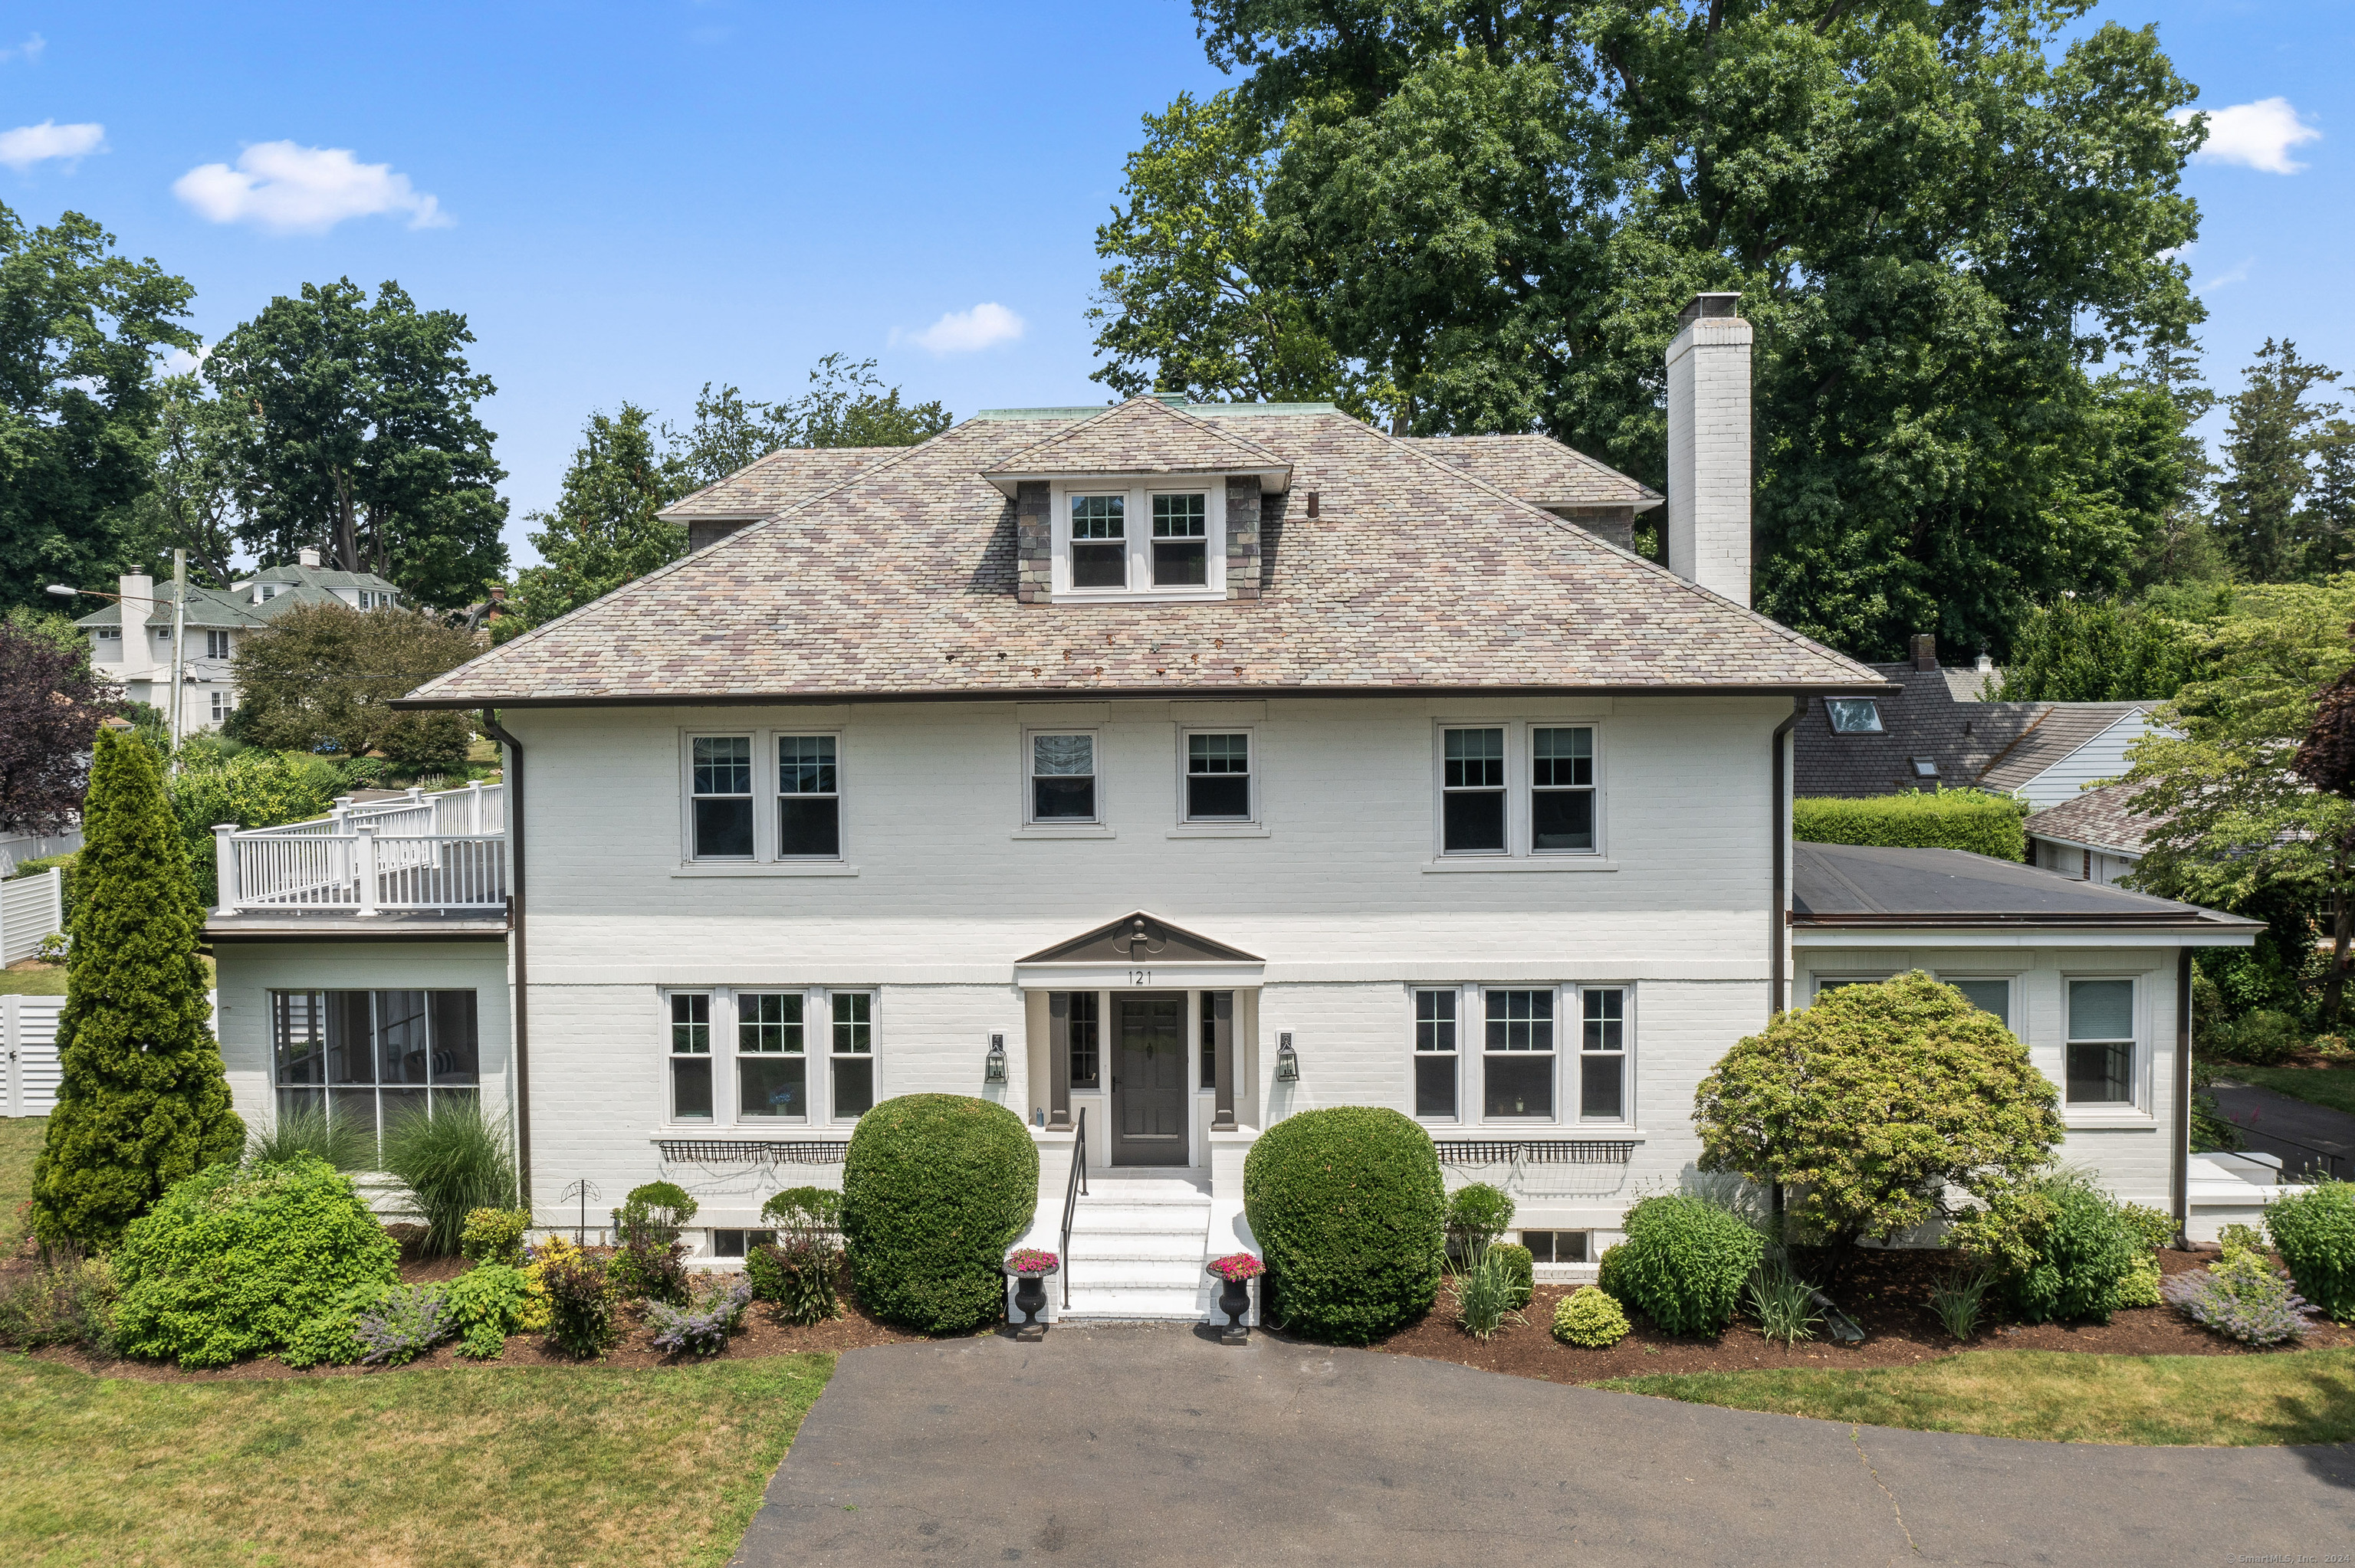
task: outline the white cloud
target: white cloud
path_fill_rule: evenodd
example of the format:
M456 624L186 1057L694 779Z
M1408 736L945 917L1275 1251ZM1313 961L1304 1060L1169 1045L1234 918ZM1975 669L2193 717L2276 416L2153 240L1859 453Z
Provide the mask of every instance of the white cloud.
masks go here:
M105 151L103 125L99 123L58 124L52 120L0 132L0 164L20 172L47 160L76 161L87 154Z
M22 44L10 48L0 48L0 64L12 59L21 58L29 64L37 62L46 47L46 41L41 35L36 33L28 36Z
M2251 257L2218 274L2200 281L2195 284L2194 291L2201 293L2247 281L2252 275L2254 259Z
M2302 122L2288 100L2277 96L2207 112L2208 138L2195 156L2200 161L2239 164L2264 172L2284 175L2297 173L2307 166L2288 157L2290 148L2322 139L2321 131ZM2178 124L2190 121L2196 111L2185 109L2171 116Z
M946 313L930 327L912 335L917 344L936 354L973 352L1021 338L1027 325L1019 316L996 302L982 302L968 311Z
M216 162L192 169L173 185L175 195L201 216L217 223L250 221L274 232L324 232L346 218L389 213L408 213L411 229L451 225L434 196L416 192L406 175L394 173L388 164L360 164L349 149L304 148L288 140L249 145L240 155L235 168Z

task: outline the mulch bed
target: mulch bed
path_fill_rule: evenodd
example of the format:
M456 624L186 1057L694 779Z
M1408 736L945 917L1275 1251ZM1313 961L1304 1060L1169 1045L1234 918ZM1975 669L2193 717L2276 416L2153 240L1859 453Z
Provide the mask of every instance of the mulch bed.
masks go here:
M1867 1253L1834 1298L1868 1335L1860 1344L1844 1346L1818 1326L1819 1339L1789 1347L1764 1339L1748 1321L1738 1320L1716 1341L1670 1337L1631 1311L1634 1332L1610 1350L1591 1350L1563 1345L1550 1333L1555 1305L1576 1287L1540 1285L1522 1316L1484 1344L1457 1326L1444 1286L1439 1305L1422 1320L1369 1347L1377 1351L1440 1360L1514 1375L1572 1383L1664 1373L1712 1372L1780 1368L1852 1369L1913 1364L1970 1350L2062 1351L2113 1354L2263 1355L2287 1350L2355 1347L2355 1331L2326 1321L2298 1343L2264 1348L2241 1345L2199 1327L2169 1307L2128 1308L2115 1314L2108 1324L2019 1326L1989 1321L1966 1344L1947 1336L1928 1304L1929 1290L1953 1268L1950 1255L1929 1249ZM2185 1272L2214 1262L2215 1253L2168 1251L2158 1254L2163 1275Z

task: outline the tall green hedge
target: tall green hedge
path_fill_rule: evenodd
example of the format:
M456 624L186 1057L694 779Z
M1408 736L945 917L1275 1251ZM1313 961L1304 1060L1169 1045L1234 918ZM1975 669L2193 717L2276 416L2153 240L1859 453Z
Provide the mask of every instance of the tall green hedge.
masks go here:
M861 1306L880 1317L930 1332L963 1332L996 1319L1005 1309L1004 1254L1028 1229L1036 1208L1039 1169L1037 1149L1019 1116L1002 1106L960 1095L913 1095L884 1101L860 1118L846 1155L842 1224L855 1287Z
M1339 1106L1285 1117L1260 1137L1247 1157L1244 1176L1245 1213L1268 1266L1280 1326L1324 1341L1360 1344L1401 1327L1430 1309L1444 1266L1446 1201L1434 1146L1423 1128L1393 1108Z
M1955 789L1859 798L1807 797L1794 800L1793 836L1802 842L1889 847L1933 847L1960 850L2015 862L2026 859L2025 803L1986 790Z

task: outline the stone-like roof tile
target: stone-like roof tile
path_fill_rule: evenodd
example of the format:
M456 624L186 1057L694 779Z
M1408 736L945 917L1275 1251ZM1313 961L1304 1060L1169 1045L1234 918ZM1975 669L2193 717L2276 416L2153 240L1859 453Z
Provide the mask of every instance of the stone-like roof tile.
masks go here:
M1410 445L1516 496L1542 506L1628 505L1640 512L1661 504L1666 497L1640 482L1547 437L1534 434L1467 437L1412 438Z
M661 509L658 515L677 523L699 518L758 518L832 488L868 466L908 450L897 447L782 449L760 459L737 472Z
M2090 848L2139 856L2148 834L2165 822L2165 816L2147 816L2132 810L2127 803L2147 785L2118 783L2086 789L2072 800L2028 817L2024 827L2030 835Z
M1289 471L1289 462L1252 440L1212 421L1187 414L1156 397L1142 397L1126 400L1096 416L1060 430L1003 458L983 471L996 480L1052 474L1124 473L1213 473Z

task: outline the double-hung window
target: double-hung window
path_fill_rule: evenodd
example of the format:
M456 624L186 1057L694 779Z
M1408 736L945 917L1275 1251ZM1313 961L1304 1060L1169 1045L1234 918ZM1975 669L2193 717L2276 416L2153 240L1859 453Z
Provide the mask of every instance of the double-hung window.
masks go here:
M670 995L669 1064L671 1120L677 1121L711 1121L714 1114L710 1014L712 998L708 993L687 992Z
M2127 979L2073 979L2067 981L2066 1098L2071 1105L2131 1105L2136 1099L2135 1064L2134 982Z
M2011 981L2004 978L1950 978L1941 975L1940 979L1961 991L1973 1005L1994 1015L2008 1030L2010 1026L2010 1001Z
M779 855L785 858L834 857L840 853L837 740L835 736L779 736Z
M1151 499L1153 524L1153 580L1156 587L1201 587L1207 584L1208 497L1199 493L1178 494L1154 494Z
M1567 985L1537 987L1518 985L1415 988L1412 991L1413 1115L1427 1122L1629 1124L1633 1117L1631 989L1624 985Z
M1091 991L1068 992L1069 1066L1071 1086L1074 1088L1095 1088L1100 1086L1100 992Z
M751 859L754 856L752 737L746 736L693 737L692 746L692 848L696 859Z
M1252 795L1252 739L1250 733L1188 733L1185 737L1185 820L1189 822L1249 821L1254 817Z
M1595 848L1593 730L1586 726L1550 726L1530 728L1532 783L1530 815L1530 848L1535 853L1554 851L1589 852Z
M1451 1121L1458 1116L1458 1065L1457 1035L1459 992L1452 989L1415 991L1414 1084L1416 1117Z
M1111 476L1053 484L1053 594L1088 600L1116 596L1158 599L1219 599L1225 593L1225 488L1223 479L1209 479L1201 489L1166 488L1171 482Z
M666 993L666 1091L669 1121L774 1131L783 1125L855 1122L878 1101L873 992L868 991L714 987Z
M1485 1117L1489 1119L1550 1119L1554 1114L1555 993L1552 990L1497 990L1487 991L1483 1067Z
M1128 546L1125 535L1126 494L1088 494L1071 497L1071 579L1075 589L1126 588Z
M206 657L217 660L229 658L230 654L230 632L224 630L207 630L206 635Z
M871 1025L871 997L866 992L835 992L831 996L833 1026L832 1113L836 1121L853 1120L872 1107L875 1098Z
M1504 728L1498 727L1444 729L1442 796L1444 849L1446 853L1497 853L1506 850L1507 800Z
M687 859L702 862L801 862L841 859L844 844L842 740L838 734L762 730L734 735L690 735L685 738Z
M1088 823L1098 821L1096 739L1092 733L1032 733L1028 737L1031 820L1036 822Z
M1602 848L1600 732L1595 725L1515 721L1473 725L1441 725L1438 734L1439 849L1444 856L1582 857L1591 861Z
M1625 1121L1626 1044L1624 989L1597 987L1581 990L1583 1028L1580 1058L1580 1120L1584 1121Z
M737 1108L740 1118L807 1120L806 1061L804 1046L804 995L798 992L739 992L735 996L738 1021L737 1073L739 1089Z

